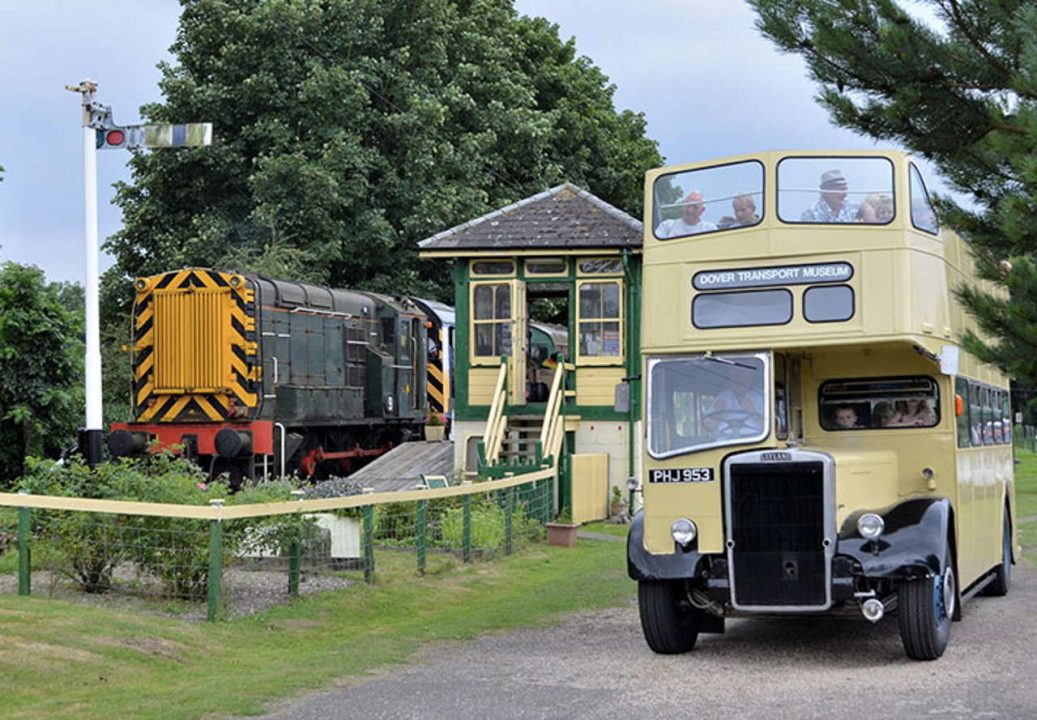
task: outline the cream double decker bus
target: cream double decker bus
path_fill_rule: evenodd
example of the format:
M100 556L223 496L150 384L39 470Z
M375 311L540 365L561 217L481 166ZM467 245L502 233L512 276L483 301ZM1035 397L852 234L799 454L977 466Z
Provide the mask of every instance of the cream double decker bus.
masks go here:
M896 152L773 152L655 170L646 175L643 322L644 434L641 445L643 503L628 536L628 572L639 584L639 609L645 640L656 653L690 651L699 633L723 632L725 618L741 615L847 613L876 622L894 614L907 656L931 660L942 655L963 601L975 594L1005 595L1015 552L1013 463L1007 377L967 355L958 343L970 323L952 289L974 281L971 258L958 236L939 228L920 172L909 156Z

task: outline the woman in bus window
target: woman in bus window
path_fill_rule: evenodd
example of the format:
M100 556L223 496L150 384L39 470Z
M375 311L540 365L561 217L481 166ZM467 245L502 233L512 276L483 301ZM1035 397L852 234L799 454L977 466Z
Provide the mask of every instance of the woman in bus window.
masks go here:
M889 424L903 426L930 426L935 424L934 414L925 397L921 396L914 396L905 400L897 401L896 406L898 413Z
M872 411L872 419L873 427L888 427L893 425L893 419L897 416L897 412L889 401L878 401L875 405Z

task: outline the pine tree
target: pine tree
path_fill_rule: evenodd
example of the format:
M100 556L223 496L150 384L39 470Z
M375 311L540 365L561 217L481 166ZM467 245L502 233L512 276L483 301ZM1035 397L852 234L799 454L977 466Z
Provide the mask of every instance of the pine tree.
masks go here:
M801 55L821 89L818 99L837 124L878 139L895 141L933 162L954 188L972 197L974 207L964 208L943 197L938 202L942 222L962 234L972 249L982 276L1008 289L1011 301L1007 304L984 292L961 288L957 292L991 341L986 343L970 333L965 338L968 349L1019 379L1037 380L1037 99L1037 5L1023 0L922 0L912 4L913 14L898 0L749 0L759 14L758 27L783 50Z

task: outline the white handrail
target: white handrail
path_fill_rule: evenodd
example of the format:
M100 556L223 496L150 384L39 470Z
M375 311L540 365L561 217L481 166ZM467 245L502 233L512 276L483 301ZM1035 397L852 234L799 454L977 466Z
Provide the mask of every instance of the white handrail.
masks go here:
M502 363L493 394L485 432L483 436L483 440L487 463L491 464L496 461L503 443L503 436L506 425L506 418L504 414L506 395L507 363Z

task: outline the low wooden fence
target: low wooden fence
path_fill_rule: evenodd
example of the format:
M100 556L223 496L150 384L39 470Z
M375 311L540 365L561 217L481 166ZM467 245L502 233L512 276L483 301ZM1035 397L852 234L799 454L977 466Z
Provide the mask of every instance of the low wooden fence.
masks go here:
M17 592L23 596L31 593L33 568L61 573L87 592L105 592L120 584L140 588L157 579L165 582L163 596L192 600L206 599L209 621L221 615L228 567L285 573L288 581L281 586L289 596L298 595L303 574L361 575L368 584L376 579L376 549L397 572L406 564L410 572L425 573L431 555L467 563L477 555L511 554L519 545L541 536L543 526L554 514L556 470L550 469L492 481L442 488L315 499L304 499L249 505L227 505L216 499L209 506L181 505L0 493L0 507L17 508ZM48 557L32 559L35 546Z

